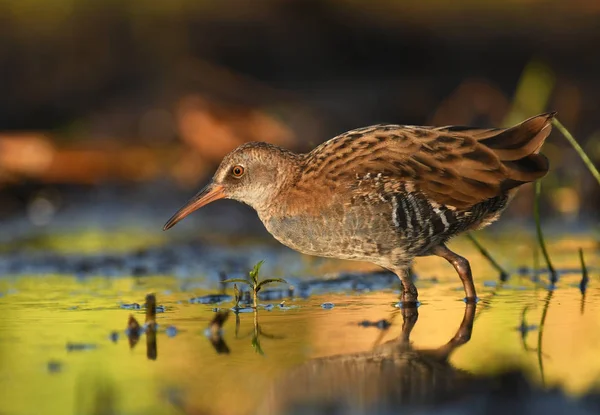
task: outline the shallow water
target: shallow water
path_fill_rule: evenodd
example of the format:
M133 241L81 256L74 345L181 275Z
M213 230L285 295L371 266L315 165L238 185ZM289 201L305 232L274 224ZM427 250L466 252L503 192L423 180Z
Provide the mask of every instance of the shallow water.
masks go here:
M336 280L336 268L354 266L330 262L326 264L305 263L304 268L328 269L330 281L326 284L299 274L289 279L296 285L295 295L279 307L280 300L261 300L258 312L237 314L230 312L220 337L207 335L207 328L217 309L228 310L234 305L232 301L212 305L188 301L193 298L219 292L204 275L127 277L123 276L52 275L40 271L37 275L4 276L0 281L0 338L2 414L74 413L165 414L249 414L270 394L272 400L285 400L289 392L276 386L290 383L290 371L316 358L369 352L389 341L403 338L403 310L397 307L398 295L395 280L378 274L353 273ZM597 386L600 378L600 309L599 258L596 241L566 238L550 244L557 268L563 270L555 289L548 289L547 274L540 274L537 281L527 272L513 272L521 265L532 263L528 256L519 254L528 250L512 241L497 241L496 250L502 254L512 244L513 255L499 255L502 263L510 263L511 276L507 282L498 281L497 273L465 243L459 251L472 260L480 300L475 309L471 340L453 350L449 357L451 367L474 375L493 374L513 364L523 368L532 379L547 386L557 385L576 397ZM439 259L422 259L417 265L419 296L418 318L410 335L412 350L436 349L453 339L466 314L462 287L453 269ZM151 336L143 335L132 349L124 330L131 314L143 325L145 309L131 309L123 304L143 304L146 293L154 293L165 311L157 314L156 359ZM581 276L577 254L577 248L584 245L591 278L584 297L579 287ZM391 324L386 330L376 327L383 320ZM263 354L257 353L256 334ZM364 281L380 281L370 288ZM285 268L279 265L280 276L285 276ZM279 285L283 293L287 296L287 286ZM305 287L307 296L299 296ZM263 307L273 303L271 311Z

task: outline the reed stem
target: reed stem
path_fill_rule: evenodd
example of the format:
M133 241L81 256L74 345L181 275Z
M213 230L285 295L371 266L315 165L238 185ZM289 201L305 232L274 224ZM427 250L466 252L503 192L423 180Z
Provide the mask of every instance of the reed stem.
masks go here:
M467 233L466 235L476 247L479 251L491 264L500 274L500 279L505 282L509 275L507 271L505 271L499 263L494 259L486 248L482 246L480 242L470 233Z
M585 293L589 280L589 276L587 268L584 259L583 252L581 248L579 248L579 254L582 271L582 278L580 284L580 288L583 294Z
M557 275L549 257L546 247L541 227L539 210L541 189L541 181L537 180L535 183L534 215L538 240L541 249L547 265L549 271L550 281L553 284L555 284L557 280Z
M573 147L597 181L600 185L600 173L591 160L579 144L572 135L560 122L557 118L552 119L552 123L563 135L569 142Z

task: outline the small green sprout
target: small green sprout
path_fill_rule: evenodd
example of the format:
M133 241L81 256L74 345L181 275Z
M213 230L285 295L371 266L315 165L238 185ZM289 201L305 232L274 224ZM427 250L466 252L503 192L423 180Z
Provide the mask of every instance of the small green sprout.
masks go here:
M287 281L283 279L279 278L269 278L259 281L259 272L262 265L265 261L259 261L254 267L252 271L250 271L248 279L234 278L223 280L223 283L242 283L246 284L250 286L253 292L253 308L257 309L257 293L261 290L263 286L273 283L287 283ZM236 295L236 308L239 303L239 291ZM234 294L237 287L234 284Z

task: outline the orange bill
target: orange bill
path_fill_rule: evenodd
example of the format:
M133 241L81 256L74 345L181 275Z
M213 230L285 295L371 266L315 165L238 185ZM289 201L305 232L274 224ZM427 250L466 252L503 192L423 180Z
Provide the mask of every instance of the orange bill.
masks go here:
M214 201L221 199L225 197L223 185L217 185L210 183L192 198L170 218L163 228L163 230L168 230L181 220L194 211Z

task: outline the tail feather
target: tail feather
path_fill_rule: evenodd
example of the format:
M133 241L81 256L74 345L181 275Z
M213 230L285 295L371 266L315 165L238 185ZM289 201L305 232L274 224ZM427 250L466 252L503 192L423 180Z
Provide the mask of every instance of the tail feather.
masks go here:
M551 131L551 122L557 112L551 112L532 117L510 128L505 129L490 137L480 140L481 143L493 150L502 161L517 161L526 157L532 154L537 154Z
M493 149L505 167L506 178L501 185L502 189L506 191L526 183L537 180L545 176L549 169L549 163L547 158L538 152L551 131L551 122L557 112L553 112L532 117L513 127L509 128L494 136L480 142Z

